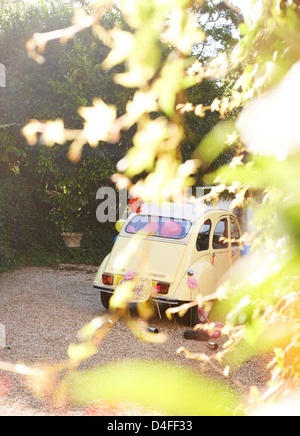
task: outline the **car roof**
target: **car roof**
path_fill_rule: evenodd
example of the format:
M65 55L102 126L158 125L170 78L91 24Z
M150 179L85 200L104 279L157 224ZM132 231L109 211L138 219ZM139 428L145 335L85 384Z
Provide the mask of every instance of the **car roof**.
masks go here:
M185 203L165 203L161 204L153 203L143 203L140 214L143 215L158 216L170 218L184 219L194 223L200 218L204 216L206 213L211 212L230 213L226 210L225 210L207 206L202 203L201 204Z

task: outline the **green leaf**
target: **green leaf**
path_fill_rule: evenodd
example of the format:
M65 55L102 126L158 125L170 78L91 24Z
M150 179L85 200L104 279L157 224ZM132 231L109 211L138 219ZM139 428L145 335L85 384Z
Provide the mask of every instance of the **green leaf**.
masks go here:
M215 126L200 144L196 151L196 155L200 157L203 162L209 165L227 148L232 145L232 139L233 137L237 138L236 131L235 123L233 120L221 122Z
M73 362L80 362L88 359L94 355L97 354L98 349L97 349L96 345L95 345L91 343L84 343L82 344L70 344L69 348L68 349L68 355Z
M161 78L157 81L154 87L154 91L159 95L159 104L162 110L169 116L173 116L175 112L175 108L176 96L179 91L184 88L185 80L183 76L183 72L185 68L185 61L182 59L175 59L171 62L167 63L163 69L161 74Z
M239 27L240 34L243 35L247 35L248 31L249 33L249 28L247 24L246 23L242 23Z
M265 330L265 326L261 320L257 319L248 324L245 331L245 339L248 344L253 347L255 347L255 346Z
M74 372L69 374L65 380L69 390L69 397L74 404L89 405L96 404L102 400L112 400L133 402L155 410L163 412L172 416L219 416L233 414L241 400L235 391L218 382L206 379L182 367L158 362L132 361L126 361L121 363L113 363L107 366L84 372Z

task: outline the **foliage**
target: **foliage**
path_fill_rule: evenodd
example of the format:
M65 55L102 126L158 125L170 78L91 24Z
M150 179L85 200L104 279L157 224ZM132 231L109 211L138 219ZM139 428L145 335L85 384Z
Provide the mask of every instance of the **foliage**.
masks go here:
M279 400L299 386L299 314L297 309L299 302L299 213L298 173L300 138L294 115L299 87L299 50L298 41L300 29L299 20L300 16L298 3L294 2L291 6L284 2L267 1L263 12L257 21L243 25L241 31L245 34L237 53L240 59L248 64L237 86L245 102L251 101L238 120L237 128L250 154L245 165L238 159L228 167L220 170L212 176L230 185L238 180L240 184L238 191L245 193L245 188L255 191L259 190L264 192L263 204L258 210L256 217L258 232L255 236L255 250L250 264L252 273L242 274L239 278L239 283L230 283L236 294L229 299L232 309L230 323L236 325L236 315L244 315L245 325L236 339L239 345L242 338L248 344L248 351L259 343L264 347L265 339L269 337L269 345L276 346L275 359L271 366L273 370L272 381L269 390L262 399L269 401Z
M76 110L79 106L91 103L95 95L102 95L104 99L116 101L121 112L129 93L112 83L111 74L106 72L99 67L107 54L107 49L87 31L79 35L66 45L55 44L46 51L47 59L43 66L38 66L27 57L26 44L32 33L32 29L39 31L56 29L56 26L66 27L72 20L74 10L71 2L67 4L55 1L41 1L34 4L18 2L13 5L2 5L0 33L0 44L1 60L6 66L7 88L1 89L0 110L0 156L1 174L6 175L6 183L3 188L9 184L12 198L19 198L17 210L22 212L22 226L27 239L24 243L20 244L17 236L20 228L14 220L9 218L14 215L3 197L3 222L11 221L11 225L16 225L13 231L2 233L3 245L7 248L13 246L11 262L2 262L2 268L22 263L39 265L42 259L44 264L55 264L59 262L90 263L99 263L111 246L115 233L110 224L100 229L96 217L96 193L100 186L107 185L117 162L128 146L130 139L130 134L114 147L107 145L100 149L86 149L84 157L79 165L75 166L66 158L66 148L55 147L55 154L41 144L35 148L29 147L19 132L28 120L37 118L48 119L55 119L63 116L70 128L78 128L82 124ZM83 248L76 250L66 250L58 233L70 231L84 231ZM119 18L119 14L112 12L104 17L104 25L109 29ZM26 195L22 195L18 190L22 184L26 186ZM34 217L35 225L40 231L32 231L31 217ZM50 245L46 236L51 234L52 241ZM103 242L100 246L99 237Z
M40 227L39 212L32 200L31 192L28 186L21 181L19 175L2 169L0 179L0 228L1 232L0 239L0 272L4 271L23 264L47 265L49 262L49 258L54 260L57 256L57 252L59 248L59 240L55 228L51 227L51 222L48 226Z
M65 379L65 385L69 387L74 404L97 404L100 398L107 400L118 398L133 402L139 397L139 404L154 410L163 411L170 416L222 416L227 415L229 410L238 410L240 398L236 392L220 383L210 382L197 376L193 372L171 365L160 362L146 362L140 361L134 362L124 362L112 364L104 368L81 372L73 372ZM180 396L182 401L177 401Z
M124 113L119 112L114 102L97 99L80 108L79 113L84 122L76 130L61 121L49 122L32 121L22 131L32 146L40 139L50 146L70 141L69 157L75 163L81 159L85 143L95 148L101 142L118 143L122 133L134 127L133 145L118 165L119 174L114 177L117 184L125 181L133 194L147 200L174 197L193 182L199 169L206 173L204 180L209 183L219 183L210 198L227 189L236 196L231 207L242 206L253 199L253 193L262 193L263 201L255 207L257 230L252 237L253 252L239 264L235 275L218 290L216 295L221 303L225 300L229 312L223 334L230 337L223 350L212 358L183 349L187 357L209 363L229 377L230 371L257 352L275 350L275 360L269 364L273 370L269 391L262 396L254 389L252 400L260 405L266 402L274 403L299 387L299 283L300 245L299 220L300 200L298 191L300 138L296 120L299 90L299 3L294 1L266 0L256 18L241 25L240 30L244 37L230 56L219 55L213 60L196 60L190 54L206 38L193 9L209 7L210 2L181 0L164 1L122 0L119 8L127 26L106 29L99 19L114 5L107 1L99 1L89 16L81 10L67 34L74 36L81 29L92 25L95 35L110 48L102 66L107 70L122 66L114 75L115 83L133 92ZM107 387L107 376L112 381L116 372L109 369L96 370L91 374L71 373L59 380L55 400L63 403L68 395L75 400L97 400L118 396L125 400L139 400L149 405L153 400L152 388L160 379L151 379L152 384L141 394L139 387L134 390L129 389L127 380L133 380L137 370L140 386L149 376L149 367L137 365L119 369L121 376L111 391ZM111 316L94 320L80 332L80 344L71 344L68 351L69 360L61 366L42 371L40 381L62 369L74 369L82 362L97 353L102 340L122 316L136 335L143 340L155 339L144 333L147 325L140 321L128 319L123 296L128 290L120 286L113 298ZM186 114L202 118L217 114L221 121L201 142L192 159L183 161L181 145L185 138L184 121ZM230 84L234 81L234 74L227 76L230 69L235 71L237 80L232 91L210 99L188 101L187 96L195 98L191 90L199 84L204 86L214 79L216 87L226 78ZM42 63L46 43L53 37L49 34L35 35L28 44L29 55ZM167 412L178 413L179 407L170 400L174 397L174 384L166 387L164 403L171 405ZM234 157L227 166L219 168L218 158L229 146L234 150ZM217 393L221 402L228 396L228 390L221 386ZM201 400L207 398L208 392L201 382ZM90 389L97 382L104 388L92 393ZM193 392L187 400L190 411L193 406ZM141 307L139 312L147 320L149 313ZM68 392L68 383L77 386L78 390ZM38 391L47 394L42 381ZM197 304L204 305L206 301L200 297ZM190 384L182 390L188 396ZM208 411L199 408L196 412L204 414ZM101 126L98 121L100 117L106 122ZM66 32L61 31L59 36L66 37ZM228 2L222 2L222 7L228 7ZM228 413L235 413L234 405Z
M199 60L206 62L200 52L196 70L192 63L196 56L188 56L194 47L204 40L204 33L198 21L199 9L191 11L190 4L186 0L183 11L180 5L172 7L169 3L158 5L138 6L138 17L133 19L126 3L121 4L121 12L129 27L133 29L134 33L116 28L107 32L98 21L99 17L97 10L92 16L93 31L111 50L103 63L103 67L108 70L125 63L126 71L114 75L114 82L128 88L139 88L132 101L128 101L126 114L119 114L116 106L106 104L104 99L94 100L93 105L87 108L81 108L79 112L84 121L84 129L74 131L69 129L60 122L43 124L35 120L22 131L31 145L35 144L39 135L48 144L53 143L48 133L53 132L57 143L64 143L67 139L72 141L69 152L70 159L75 162L80 159L83 145L87 143L93 147L104 141L119 141L121 132L125 132L134 126L136 130L133 140L134 145L127 154L126 159L120 160L118 168L131 178L149 173L154 169L153 173L137 184L134 191L137 196L147 197L146 190L161 192L161 186L153 184L153 178L160 180L158 173L163 170L166 174L165 180L177 180L181 188L185 182L185 177L180 176L182 169L179 161L174 160L173 164L169 165L169 155L180 156L181 146L185 138L188 145L183 147L183 152L190 153L186 148L195 149L195 141L185 137L183 129L186 98L184 91L189 87L196 100L200 92L204 102L209 101L204 112L199 106L195 114L201 118L211 107L211 102L217 100L216 96L223 95L224 87L212 84L207 79L217 79L222 69L221 77L226 74L228 67L225 56L221 56L211 65L202 65ZM36 34L28 44L30 56L40 61L41 51L50 34L42 36ZM189 125L189 130L202 129L202 137L216 123L217 118L213 116L211 121L203 130L203 123L198 126L194 118ZM178 191L171 186L165 187L163 196L174 194ZM213 14L212 7L198 2L205 9L203 16ZM106 120L105 125L100 129L96 119L101 116ZM223 30L222 35L226 34L232 45L234 39L231 34ZM76 24L68 31L72 35L77 32ZM183 106L180 114L174 110L179 104ZM81 23L88 19L82 12ZM172 9L170 23L166 18ZM146 45L147 51L140 49Z

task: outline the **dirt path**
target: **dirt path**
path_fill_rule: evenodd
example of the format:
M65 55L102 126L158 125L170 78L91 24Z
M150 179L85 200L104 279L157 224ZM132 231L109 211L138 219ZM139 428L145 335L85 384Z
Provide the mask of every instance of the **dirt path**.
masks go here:
M6 348L0 348L0 360L15 363L37 364L41 362L56 363L66 359L68 345L76 340L78 331L95 317L106 312L101 304L98 291L93 289L94 270L88 267L81 270L55 270L43 268L25 268L0 276L1 303L0 308L0 323L6 327ZM144 344L134 337L125 324L121 322L108 336L103 342L100 353L86 363L85 367L94 367L113 361L123 359L143 359L162 360L183 365L210 376L216 376L205 364L185 359L183 355L176 355L176 351L181 345L194 352L214 353L204 343L183 340L185 326L157 318L151 323L162 332L168 333L169 340L163 345ZM0 416L28 415L35 416L55 415L57 411L46 408L26 390L19 376L10 376L12 385L11 393L0 404ZM236 380L247 388L253 385L263 389L268 378L265 361L256 358L246 364L235 373ZM66 410L65 415L80 415L82 410ZM142 413L136 410L136 414Z

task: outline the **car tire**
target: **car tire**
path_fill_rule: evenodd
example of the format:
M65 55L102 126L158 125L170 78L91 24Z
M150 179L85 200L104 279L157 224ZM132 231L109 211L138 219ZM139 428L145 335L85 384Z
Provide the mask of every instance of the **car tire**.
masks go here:
M182 317L177 314L173 315L176 321L182 323L187 326L192 327L192 328L199 324L203 324L206 322L199 312L199 310L198 306L194 306L186 312L184 316ZM185 301L179 301L179 307L186 304L188 303Z
M111 295L105 292L101 292L100 295L102 304L106 310L107 309L109 308L110 298L111 300Z

